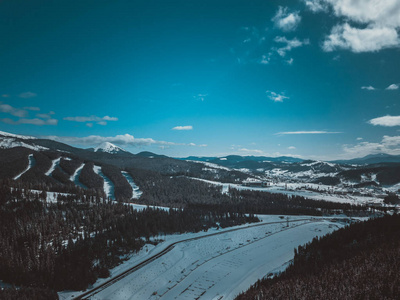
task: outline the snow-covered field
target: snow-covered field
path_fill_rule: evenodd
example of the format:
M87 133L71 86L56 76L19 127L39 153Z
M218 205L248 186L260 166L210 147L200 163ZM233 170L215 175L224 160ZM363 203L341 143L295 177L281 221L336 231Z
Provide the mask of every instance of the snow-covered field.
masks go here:
M240 230L229 232L223 232L231 229L218 230L214 229L207 232L162 236L166 240L156 246L148 245L137 255L132 256L129 260L111 271L112 277L133 266L151 256L158 253L174 242L218 232L224 233L196 240L188 241L177 244L171 251L114 284L94 295L91 299L217 299L233 299L235 295L246 289L258 279L285 268L294 255L294 248L311 240L316 236L321 236L345 225L321 219L310 220L291 223L287 226L286 222L275 224L266 224L252 228L247 225L237 226ZM83 292L60 292L60 299L72 299ZM263 222L270 222L283 221L278 216L262 216ZM305 217L299 217L290 216L289 220L299 220ZM107 280L101 279L94 285L97 286Z
M330 201L333 202L346 203L358 205L372 203L382 203L382 199L377 197L371 196L353 195L331 186L308 183L307 184L301 183L272 183L267 187L257 187L245 186L238 184L224 183L191 177L187 177L191 179L197 180L216 185L222 186L222 192L225 193L231 188L242 190L251 190L264 192L275 193L290 195L302 196L309 199ZM312 189L320 191L312 191L307 189Z

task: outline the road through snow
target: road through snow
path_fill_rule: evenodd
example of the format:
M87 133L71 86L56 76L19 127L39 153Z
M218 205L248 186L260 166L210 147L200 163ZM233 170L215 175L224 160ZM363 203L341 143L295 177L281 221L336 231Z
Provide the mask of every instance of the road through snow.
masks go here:
M89 299L215 299L233 299L237 294L246 289L257 280L272 272L280 270L293 258L294 248L311 240L316 236L321 236L344 225L324 220L312 221L305 221L290 223L287 229L286 222L277 224L266 224L262 226L252 227L180 243L167 253L94 295Z

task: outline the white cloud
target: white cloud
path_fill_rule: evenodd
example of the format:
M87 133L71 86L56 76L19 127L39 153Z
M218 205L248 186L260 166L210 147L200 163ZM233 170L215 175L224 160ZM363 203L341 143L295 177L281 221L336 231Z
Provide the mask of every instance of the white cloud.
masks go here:
M324 0L304 0L305 4L307 7L309 9L314 12L327 11L328 7Z
M395 90L399 89L399 85L397 84L393 84L389 85L386 89L387 90Z
M295 59L291 58L285 62L287 62L287 64L292 65L294 61L294 60Z
M293 150L297 148L293 146L289 146L288 148L289 150Z
M33 111L40 111L40 108L38 107L23 107L23 109Z
M374 52L382 49L396 47L400 45L400 40L395 28L370 26L363 29L352 27L347 23L344 24L338 25L332 28L330 35L327 36L323 44L323 50L329 52L338 49L346 49L356 53L365 52Z
M36 97L37 95L36 93L30 92L25 92L18 95L20 98L29 98Z
M356 1L352 0L321 0L317 1L313 0L309 1L306 0L306 6L315 8L314 11L328 10L326 9L318 9L318 5L321 8L331 7L333 11L334 15L345 20L345 22L334 27L323 44L324 51L332 51L336 49L347 49L356 52L372 52L387 48L400 47L400 40L398 34L398 30L400 27L400 4L398 0L360 0Z
M377 89L372 86L362 86L361 89L370 90L375 90Z
M270 63L270 56L272 55L268 54L270 55L262 55L262 57L260 61L259 62L260 64L264 64L265 65Z
M187 143L189 144L181 143L177 143L165 141L158 141L151 138L136 138L132 135L129 134L119 135L107 137L95 135L92 135L84 137L76 137L54 136L43 136L41 137L61 142L68 144L76 145L89 146L95 146L104 142L108 142L116 144L122 146L129 146L138 147L155 145L167 147L170 146L190 146L205 147L208 145L197 145L193 143Z
M86 126L92 128L93 127L93 123L86 123Z
M280 36L276 36L278 37L275 37L274 41L278 43L282 43L287 44L283 47L279 48L273 48L280 56L284 57L286 54L286 53L290 51L294 48L300 47L304 45L308 45L310 40L306 39L302 41L301 41L296 38L294 38L290 40L285 37Z
M178 131L185 130L193 130L193 126L189 125L187 126L176 126L171 129L174 130L180 130Z
M296 29L299 24L301 20L301 18L298 11L294 12L288 12L288 8L286 7L279 7L279 8L276 14L272 19L276 27L277 27L284 31L292 31Z
M308 134L339 134L343 132L337 132L319 131L292 131L290 132L281 132L274 134L277 135L291 135Z
M208 95L209 94L204 94L200 93L194 96L192 97L197 100L204 101L205 99Z
M380 117L369 120L368 123L373 125L376 126L383 126L387 127L400 126L400 116L392 116L388 115L386 116Z
M157 141L151 138L136 138L128 133L123 135L117 135L113 137L106 137L95 135L84 137L74 137L52 136L46 136L44 137L50 139L69 144L86 145L97 145L104 142L108 142L117 144L121 145L142 146L150 145L154 144L163 145L181 145L176 143L161 141Z
M44 114L37 114L35 115L39 118L45 119L49 119L53 118L51 116L52 114L50 113L46 114L42 113Z
M346 155L350 157L360 157L365 156L371 154L385 153L393 155L400 155L400 136L383 136L381 142L362 142L356 145L343 145L343 149Z
M118 121L118 118L114 117L104 116L105 117L100 117L92 115L93 116L86 117L84 116L68 117L63 118L64 120L76 122L94 122L111 121Z
M27 110L26 110L15 108L8 104L0 104L0 112L7 113L17 117L24 117L28 114Z
M56 125L58 124L58 120L53 118L45 119L45 120L37 118L31 119L22 118L16 121L13 120L8 118L3 118L5 119L0 119L1 122L13 125L26 124L41 126L46 125Z
M374 23L380 25L392 27L400 27L400 8L399 1L395 0L356 0L358 1L350 0L325 0L319 2L324 2L332 6L335 15L339 17L345 17L351 21L363 24L370 23Z
M250 154L261 154L265 153L261 150L255 149L253 149L242 148L238 150L241 152L244 152Z
M355 140L360 141L364 139L361 137L359 137Z
M266 94L267 94L269 99L273 100L275 102L283 102L284 99L289 99L289 97L285 96L282 94L278 94L272 91L268 91L267 89Z

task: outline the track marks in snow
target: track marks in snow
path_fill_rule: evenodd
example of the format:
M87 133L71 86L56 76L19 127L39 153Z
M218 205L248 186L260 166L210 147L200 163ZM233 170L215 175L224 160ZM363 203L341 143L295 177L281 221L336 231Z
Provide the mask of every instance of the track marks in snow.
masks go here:
M27 168L22 172L13 178L15 180L19 179L22 175L31 169L34 165L36 161L35 160L32 153L28 157L29 162Z

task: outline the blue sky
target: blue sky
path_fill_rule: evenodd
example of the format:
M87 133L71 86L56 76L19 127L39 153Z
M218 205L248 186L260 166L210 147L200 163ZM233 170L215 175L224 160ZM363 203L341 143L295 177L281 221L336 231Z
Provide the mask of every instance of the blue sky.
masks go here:
M112 142L134 153L146 150L171 156L201 155L206 156L234 154L275 156L288 155L319 159L349 158L378 153L400 154L400 73L400 37L400 1L301 0L293 1L222 1L218 0L146 1L129 0L123 1L42 1L14 0L0 2L0 129L8 132L47 137L81 147L93 147L104 141Z

